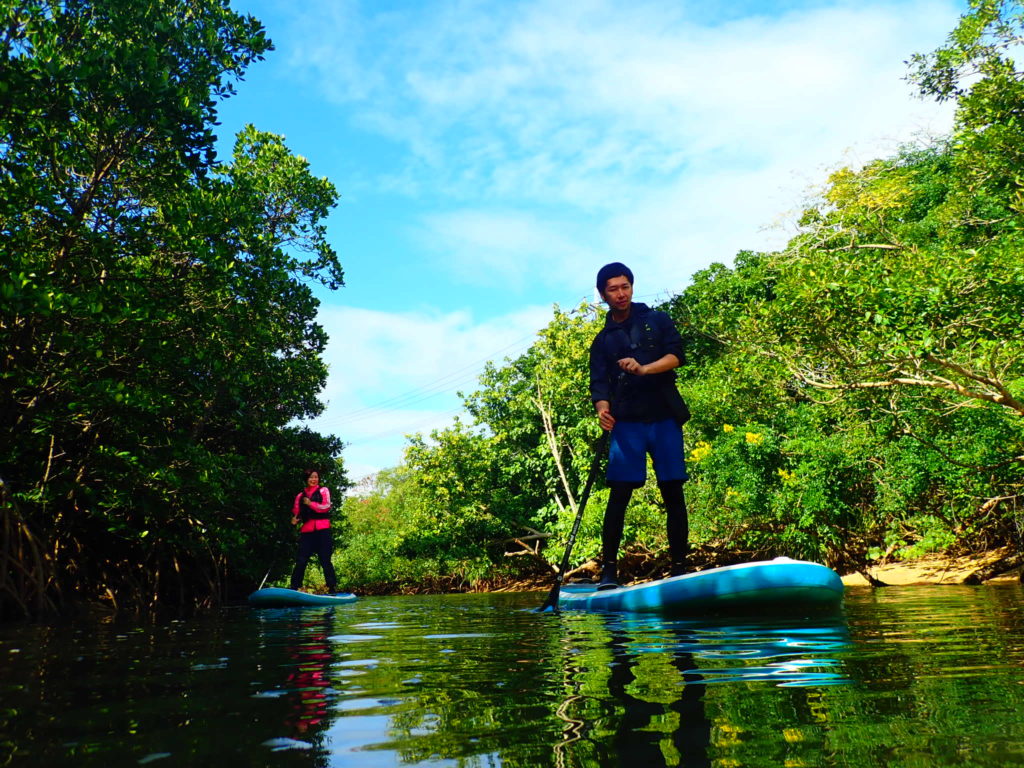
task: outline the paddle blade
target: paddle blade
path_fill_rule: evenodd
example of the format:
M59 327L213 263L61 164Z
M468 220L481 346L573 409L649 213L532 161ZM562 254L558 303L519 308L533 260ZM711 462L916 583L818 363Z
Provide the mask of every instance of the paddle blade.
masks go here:
M558 600L560 591L561 581L557 580L550 591L544 603L540 608L536 609L536 612L544 612L550 610L556 613L559 612L558 605Z

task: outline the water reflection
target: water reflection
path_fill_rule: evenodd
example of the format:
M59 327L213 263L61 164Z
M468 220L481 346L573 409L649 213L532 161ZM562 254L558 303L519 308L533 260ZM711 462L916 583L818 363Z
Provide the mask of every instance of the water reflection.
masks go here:
M566 647L569 693L555 712L564 725L561 739L555 746L557 765L632 765L711 766L712 719L707 715L705 698L709 686L726 683L767 683L781 687L817 687L851 682L834 654L850 644L848 628L841 616L803 620L753 620L742 622L668 620L650 616L598 615L572 618L569 624L571 642Z
M450 765L465 768L566 768L615 765L769 767L825 764L839 768L912 768L923 765L1024 765L1024 614L1020 587L1010 590L882 590L848 594L845 616L807 620L663 620L648 616L534 613L539 597L531 595L371 598L337 609L230 610L171 624L0 628L0 764L76 768L151 765L325 766L336 767Z
M578 741L592 740L594 752L606 752L602 765L675 765L699 767L711 765L707 750L710 739L711 724L705 714L703 677L697 673L693 655L687 648L690 644L690 630L672 627L666 633L677 638L676 649L666 655L662 671L673 670L665 682L669 695L660 695L646 684L642 654L646 651L635 644L633 636L621 626L609 626L611 657L607 688L618 722L606 749L602 747L600 723L571 718L571 699L559 708L558 715L566 721L565 737L555 748L560 757L559 765L571 765L571 745Z
M289 731L302 736L312 727L321 723L326 715L331 685L330 668L333 657L331 644L328 638L333 628L333 616L327 611L307 611L300 614L294 629L294 643L288 648L292 666L285 683L290 709L286 721Z

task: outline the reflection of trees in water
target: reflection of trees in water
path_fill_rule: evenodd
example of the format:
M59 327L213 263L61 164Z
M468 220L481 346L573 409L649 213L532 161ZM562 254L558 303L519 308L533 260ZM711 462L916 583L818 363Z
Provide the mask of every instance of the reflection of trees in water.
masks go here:
M491 755L500 756L500 764L509 768L534 768L550 760L550 747L543 735L551 731L551 703L553 696L548 683L552 670L551 650L557 646L557 637L541 630L531 614L506 616L494 615L495 624L475 623L471 626L477 636L454 637L429 650L421 638L408 638L418 646L417 656L443 653L439 660L403 669L385 669L383 665L374 670L374 690L385 675L389 680L388 689L402 695L402 702L389 713L392 741L386 745L395 749L404 763L415 764L439 759L466 760L473 765L472 758Z
M934 586L857 591L846 602L857 650L844 661L858 687L840 700L830 690L829 725L834 742L842 744L849 765L870 765L881 752L889 766L919 765L926 755L933 765L1019 765L1024 747L1019 714L1024 708L1024 683L1020 675L1024 629L1020 588L982 587Z
M348 630L335 621L305 622L296 627L287 695L291 735L322 746L347 740L343 733L357 724L348 717L380 718L374 728L383 728L373 749L393 750L399 762L411 764L437 760L498 761L505 767L641 765L704 766L735 756L765 766L764 743L778 743L783 729L799 744L781 743L781 758L796 754L804 758L824 754L819 724L826 723L835 702L823 689L790 687L842 681L824 650L844 641L841 632L811 625L731 624L588 614L537 617L534 613L497 611L430 626L414 621L398 623L373 642L354 646L371 655L336 662L339 637ZM344 672L359 669L358 684Z
M782 741L803 741L801 726L827 721L829 701L823 687L850 682L835 670L838 662L821 654L849 643L842 619L778 624L764 622L735 625L713 622L687 622L638 617L585 617L575 623L582 632L572 645L587 647L572 654L564 672L567 695L555 712L563 724L561 740L554 746L557 766L624 765L704 766L744 750L745 735L753 731L779 731L793 725ZM766 689L763 683L771 683L769 696L750 695ZM753 765L775 763L760 761L755 754ZM752 689L748 683L763 684Z
M667 684L675 688L676 696L667 702L646 700L643 695L645 688L640 670L641 658L630 652L628 634L613 632L612 646L614 659L608 692L622 703L624 711L613 741L619 764L639 760L640 765L651 766L655 765L710 766L708 747L710 740L710 724L705 713L704 700L705 688L702 677L694 672L696 666L692 653L680 651L669 651L659 671L669 672ZM688 634L685 630L679 630L677 647L685 647ZM646 691L657 694L656 690L647 687Z
M710 724L704 712L705 689L691 653L685 650L668 650L660 654L641 654L634 649L636 638L610 620L605 648L588 652L586 659L592 666L571 665L566 668L567 682L574 692L562 702L555 714L565 723L561 740L554 747L556 765L561 768L587 764L660 766L709 766L708 751ZM672 645L682 649L691 643L685 630L680 630ZM600 685L594 681L599 676L604 678Z

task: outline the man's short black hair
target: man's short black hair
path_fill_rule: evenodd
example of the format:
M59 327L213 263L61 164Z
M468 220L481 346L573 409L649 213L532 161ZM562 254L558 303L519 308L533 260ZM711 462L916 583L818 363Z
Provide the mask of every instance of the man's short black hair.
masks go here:
M624 264L618 262L614 262L605 265L599 271L597 275L596 286L598 291L603 295L608 280L624 275L632 286L634 279L632 271Z

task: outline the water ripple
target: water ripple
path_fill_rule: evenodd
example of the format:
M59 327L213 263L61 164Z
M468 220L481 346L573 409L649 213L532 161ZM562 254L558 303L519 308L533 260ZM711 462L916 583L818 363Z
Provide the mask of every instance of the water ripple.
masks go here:
M229 757L236 765L318 765L334 768L416 765L508 766L705 765L768 766L828 765L837 768L906 768L919 765L965 765L999 768L1024 762L1024 615L1021 589L851 590L840 616L803 620L743 619L672 620L621 615L535 613L538 595L464 595L361 599L345 611L258 611L238 609L160 625L80 627L0 627L0 730L19 750L15 762L28 768L133 765L143 760L214 766Z

